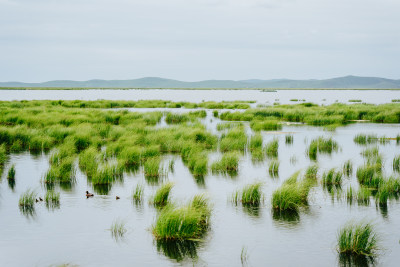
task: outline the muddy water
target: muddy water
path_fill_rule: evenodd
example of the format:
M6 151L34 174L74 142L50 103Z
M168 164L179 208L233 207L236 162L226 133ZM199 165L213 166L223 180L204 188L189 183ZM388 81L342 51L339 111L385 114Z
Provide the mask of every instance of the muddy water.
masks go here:
M34 188L43 199L45 192L41 180L48 168L48 155L12 154L3 173L0 185L0 252L1 266L47 266L68 263L84 266L177 266L184 265L207 266L241 266L241 253L243 248L247 248L248 266L338 266L341 262L335 250L337 231L347 221L364 219L375 223L382 238L381 243L385 250L375 263L384 266L397 266L400 259L400 203L390 200L387 210L376 207L373 199L369 206L348 205L345 200L336 200L319 185L310 192L310 206L296 216L281 218L271 212L270 199L273 191L294 172L306 168L311 162L305 154L307 146L315 136L331 136L340 144L340 150L332 155L319 155L318 162L320 167L319 176L325 170L342 165L348 158L353 161L354 175L344 179L344 192L349 185L356 186L355 169L364 163L360 153L364 147L354 144L353 137L359 133L371 133L393 137L400 133L399 125L355 124L339 128L334 132L327 132L318 127L300 126L283 126L282 133L263 132L265 143L277 137L279 141L279 154L280 166L278 178L271 178L268 173L268 160L258 163L253 163L249 154L242 156L237 176L214 175L210 173L202 180L195 180L177 155L167 155L163 158L166 166L171 159L175 161L174 171L162 179L176 182L171 194L172 200L180 203L200 192L206 192L210 197L214 206L210 231L202 242L183 244L179 247L155 243L150 230L158 211L147 202L159 185L146 181L142 170L124 175L123 181L114 184L108 194L91 187L85 176L78 169L76 183L70 188L57 188L61 193L60 208L50 209L42 202L35 205L35 212L28 214L21 212L18 206L19 196L28 188ZM265 203L258 209L249 210L232 204L228 201L233 191L256 180L264 182ZM384 170L387 175L391 175L393 156L400 154L400 147L393 140L384 145L378 144L384 157ZM128 231L122 239L114 239L109 231L111 224L117 219L125 220ZM145 185L145 199L141 206L131 202L132 191L138 183ZM16 183L13 188L8 184L6 173L11 163L16 165ZM203 121L212 129L218 121L209 113ZM285 133L293 133L294 141L293 145L285 145ZM217 151L210 154L210 163L221 156ZM85 190L94 191L95 198L86 199ZM116 195L121 196L119 200L115 199ZM361 261L360 266L367 264Z
M66 100L97 100L101 99L112 100L153 100L158 99L176 101L174 102L184 101L197 103L203 101L229 101L242 100L255 101L259 104L263 104L270 105L276 102L283 104L292 104L301 103L305 101L321 104L331 104L336 102L349 103L349 100L361 100L362 102L376 104L390 103L392 99L400 99L400 91L392 90L278 90L275 92L263 92L259 90L182 90L157 89L130 90L109 89L107 90L0 90L0 100ZM295 99L300 101L290 101Z

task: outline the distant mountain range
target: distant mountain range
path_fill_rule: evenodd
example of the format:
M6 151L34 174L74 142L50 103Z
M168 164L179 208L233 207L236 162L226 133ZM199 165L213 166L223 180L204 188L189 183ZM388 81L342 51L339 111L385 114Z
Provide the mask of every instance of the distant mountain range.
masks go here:
M71 88L199 88L230 88L253 89L258 88L279 89L288 88L297 89L306 88L313 89L317 88L336 89L400 89L400 80L389 79L374 77L345 76L336 78L319 80L315 79L305 80L276 79L268 80L253 79L247 80L208 80L193 82L187 82L176 80L153 77L149 77L137 79L125 80L100 80L98 79L85 81L57 80L39 83L7 82L0 82L0 87L22 87L24 88L37 87L56 88L54 87Z

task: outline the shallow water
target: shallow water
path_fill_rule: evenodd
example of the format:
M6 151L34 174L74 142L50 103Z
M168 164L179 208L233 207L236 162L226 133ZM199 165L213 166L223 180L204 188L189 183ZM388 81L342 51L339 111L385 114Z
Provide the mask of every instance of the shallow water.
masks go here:
M331 104L336 102L347 103L350 99L361 100L366 103L377 104L390 103L392 99L400 99L400 91L390 90L277 90L277 92L262 92L259 90L181 90L159 89L141 89L127 90L113 89L98 90L94 89L92 90L0 90L0 100L7 100L97 100L101 99L110 100L154 100L158 99L165 100L170 100L175 102L184 101L198 103L202 101L233 101L238 100L257 101L257 104L265 104L270 105L276 102L283 104L292 104L301 103L303 100L319 104ZM299 102L289 101L296 98Z
M337 266L340 262L335 248L337 231L345 223L351 219L359 220L366 219L375 223L382 237L382 246L386 249L377 260L378 265L397 266L400 259L400 203L391 200L386 211L376 207L373 200L369 206L348 205L346 201L333 198L319 185L310 192L310 206L292 218L283 218L272 214L270 200L273 191L295 171L306 168L311 162L306 155L306 148L312 139L321 135L333 137L340 145L340 150L332 155L318 155L320 177L323 171L335 167L340 168L347 159L353 160L353 175L344 181L343 189L350 185L356 186L355 169L364 163L360 153L364 147L354 144L353 137L359 133L373 133L380 136L393 137L400 133L399 125L389 124L353 124L330 132L324 131L320 128L307 126L283 126L281 132L263 132L264 143L278 137L280 166L278 178L271 178L268 173L268 160L254 164L249 153L242 157L237 176L214 175L210 173L201 181L196 181L177 155L166 155L163 160L167 166L171 159L175 160L174 171L162 179L176 182L171 194L173 201L180 202L188 200L196 193L205 192L209 195L214 206L210 231L200 244L191 243L174 246L155 243L150 229L155 220L157 211L148 201L159 185L147 182L141 169L134 173L125 173L123 181L114 184L108 194L101 194L89 184L85 176L78 169L76 184L71 188L58 189L61 193L61 207L49 210L43 202L36 204L34 213L28 214L21 212L18 207L19 196L28 188L34 188L43 198L45 189L40 181L48 168L48 155L43 154L35 156L28 153L12 154L5 168L0 185L0 257L2 266L49 266L55 264L71 263L83 266L176 266L185 265L208 266L241 266L241 252L244 247L248 250L248 266ZM265 202L259 209L251 210L230 204L229 198L236 189L256 180L263 181L263 190L266 197ZM384 145L378 144L384 157L384 169L387 176L393 173L391 163L394 156L400 154L399 146L394 140ZM115 240L108 229L116 219L125 220L128 230L123 239ZM131 202L132 191L138 183L145 185L145 199L141 206ZM6 173L11 163L16 165L16 183L13 190L8 183ZM208 117L202 121L212 130L218 122L208 110ZM294 141L292 145L285 145L285 133L293 133ZM94 191L96 197L85 199L85 190ZM210 156L211 162L219 158L221 153L213 152ZM119 200L114 199L116 195L121 196Z

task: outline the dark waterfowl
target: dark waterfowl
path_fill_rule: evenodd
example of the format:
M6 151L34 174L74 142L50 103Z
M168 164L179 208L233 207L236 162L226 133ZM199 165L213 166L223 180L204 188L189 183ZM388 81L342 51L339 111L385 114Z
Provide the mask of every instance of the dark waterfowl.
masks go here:
M116 200L120 199L120 197L118 196L116 196Z
M88 193L90 192L86 191L86 197L89 197L87 198L92 197L95 195L92 193Z
M40 201L44 201L43 200L40 196L39 199Z

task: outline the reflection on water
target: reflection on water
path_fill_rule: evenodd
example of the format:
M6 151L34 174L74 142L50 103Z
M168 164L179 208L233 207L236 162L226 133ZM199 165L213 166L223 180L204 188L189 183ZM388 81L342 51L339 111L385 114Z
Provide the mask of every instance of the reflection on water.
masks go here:
M101 195L108 195L112 187L112 185L110 184L106 184L104 185L93 185L93 189L96 194Z
M338 258L339 262L339 266L344 267L363 267L374 266L378 266L378 264L375 258L362 255L356 255L340 253L339 254Z
M157 240L156 243L157 250L158 252L162 252L165 256L178 262L180 262L187 258L196 259L197 257L197 248L200 242L187 240L188 241L175 241L161 240Z
M278 226L290 227L290 228L299 224L300 220L300 215L298 211L281 211L274 209L272 209L272 217L274 221L275 222L276 222Z
M8 181L8 185L10 189L14 192L14 189L16 184L16 180L14 179L7 179Z
M260 218L261 216L261 209L259 205L249 205L243 204L243 211L250 216L254 218Z
M23 215L29 220L35 220L37 216L36 215L36 211L34 206L30 207L26 206L21 206L20 204L19 209L20 211L22 215Z

